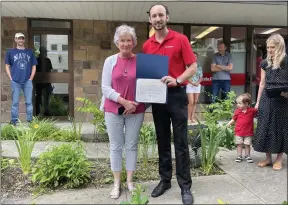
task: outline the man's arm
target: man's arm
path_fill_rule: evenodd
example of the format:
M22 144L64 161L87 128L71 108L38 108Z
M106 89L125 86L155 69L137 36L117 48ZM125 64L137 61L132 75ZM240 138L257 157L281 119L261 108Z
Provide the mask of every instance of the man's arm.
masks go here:
M183 82L189 79L196 73L197 69L197 63L192 63L192 64L187 66L187 68L178 78L180 82Z
M12 79L10 69L10 65L8 64L7 63L5 67L6 73L11 81L12 81Z
M217 65L213 63L212 65L211 63L211 71L214 72L218 72L223 70L219 68L218 65Z
M34 65L33 67L32 65L32 70L29 80L31 80L31 82L34 78L36 71L36 65Z
M231 71L233 68L233 64L231 63L229 64L227 65L229 66L225 66L217 65L215 66L217 67L221 70L226 71Z
M221 65L217 65L217 68L218 66L221 70L226 71L231 71L233 69L233 65L232 56L231 54L228 54L228 65L226 66Z

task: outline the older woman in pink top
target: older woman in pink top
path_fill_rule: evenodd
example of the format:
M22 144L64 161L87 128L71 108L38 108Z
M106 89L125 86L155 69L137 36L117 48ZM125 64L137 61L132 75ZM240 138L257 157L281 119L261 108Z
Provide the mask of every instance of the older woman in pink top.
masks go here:
M111 198L117 199L120 195L121 174L122 168L122 150L125 145L127 178L127 186L130 192L134 189L132 181L133 173L136 169L137 157L137 152L139 133L144 119L145 105L134 101L135 97L136 81L136 55L131 51L137 45L137 40L134 28L126 25L117 26L114 38L114 42L119 49L119 53L110 56L105 60L102 77L102 88L105 116L105 120L109 137L111 169L114 176L114 187L110 194Z

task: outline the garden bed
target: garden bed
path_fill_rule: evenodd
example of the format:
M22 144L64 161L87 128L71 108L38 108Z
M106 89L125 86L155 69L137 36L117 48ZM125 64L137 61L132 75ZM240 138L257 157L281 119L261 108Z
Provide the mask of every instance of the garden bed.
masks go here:
M42 190L37 186L32 183L30 177L24 177L20 168L17 164L16 165L3 169L1 173L1 198L22 198L41 193L47 193L53 191L57 191L65 189L63 188L59 188L54 190L50 189ZM113 182L113 177L109 165L109 160L100 160L93 162L93 168L91 172L91 181L84 186L82 186L79 188L96 187L97 188L110 186ZM152 161L149 161L145 168L142 163L138 163L137 171L135 172L134 179L136 183L140 183L146 181L159 180L158 169L158 163L157 159ZM191 173L192 177L204 176L206 174L199 168L191 168ZM215 165L210 175L218 175L225 174L225 172ZM173 159L173 178L176 178L175 174L175 162Z

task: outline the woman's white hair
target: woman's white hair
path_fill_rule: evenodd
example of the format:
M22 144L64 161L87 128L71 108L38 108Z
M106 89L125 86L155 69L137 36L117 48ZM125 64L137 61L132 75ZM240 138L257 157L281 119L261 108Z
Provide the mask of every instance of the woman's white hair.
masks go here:
M285 42L283 38L280 34L273 34L267 39L266 43L271 43L275 44L275 53L273 59L273 69L279 68L281 63L283 60L286 54L285 47ZM269 55L269 53L267 53L267 58L268 66L266 67L270 67L272 64L272 56Z
M115 34L114 35L114 42L116 46L118 46L118 42L121 36L126 34L130 34L132 38L133 43L133 47L136 47L137 43L137 38L136 33L134 28L124 24L122 25L117 27L116 30Z

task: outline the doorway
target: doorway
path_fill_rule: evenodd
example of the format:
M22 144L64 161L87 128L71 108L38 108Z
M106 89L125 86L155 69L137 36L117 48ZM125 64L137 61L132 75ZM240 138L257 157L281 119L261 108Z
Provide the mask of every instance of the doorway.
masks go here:
M38 22L33 24L34 19L30 21L29 40L30 48L34 48L34 52L37 59L38 64L36 67L36 73L33 81L34 85L33 95L34 111L34 116L51 117L58 119L65 119L69 116L73 117L74 113L73 77L72 60L72 49L71 30L67 28L47 27L47 20L41 22L41 20L35 20ZM59 26L60 21L56 21Z

